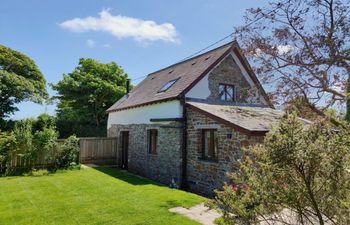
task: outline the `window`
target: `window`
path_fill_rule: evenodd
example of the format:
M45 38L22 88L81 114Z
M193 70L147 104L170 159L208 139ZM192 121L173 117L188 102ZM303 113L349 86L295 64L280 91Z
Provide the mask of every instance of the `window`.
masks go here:
M158 130L154 129L151 129L147 131L148 141L148 152L151 154L157 154L157 142Z
M234 87L233 85L225 84L219 84L219 94L220 100L227 101L235 101Z
M166 83L158 92L164 92L170 88L179 78L172 80Z
M218 141L217 130L213 129L205 129L203 130L202 131L202 158L206 160L211 160L215 161L217 160L218 146Z

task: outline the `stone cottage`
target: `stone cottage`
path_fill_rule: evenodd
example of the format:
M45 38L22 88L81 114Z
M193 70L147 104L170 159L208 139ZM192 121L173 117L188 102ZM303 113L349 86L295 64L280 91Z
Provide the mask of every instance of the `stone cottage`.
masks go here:
M275 110L236 42L231 42L215 49L165 68L150 74L132 90L108 109L108 137L118 137L120 153L118 157L119 166L133 172L168 185L173 185L204 195L212 195L214 189L221 188L224 182L228 181L227 172L235 170L237 161L241 156L241 148L261 141L266 132L273 126L281 115L279 111Z

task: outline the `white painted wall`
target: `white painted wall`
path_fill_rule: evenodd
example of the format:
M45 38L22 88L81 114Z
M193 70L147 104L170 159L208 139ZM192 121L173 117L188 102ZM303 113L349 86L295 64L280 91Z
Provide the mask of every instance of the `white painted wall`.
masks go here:
M203 99L207 99L209 97L210 93L208 79L208 74L207 74L191 89L187 92L186 97L193 98Z
M149 120L152 118L182 118L183 109L181 104L179 100L170 101L138 107L125 110L113 112L109 113L108 117L108 121L107 128L108 130L112 124L154 124Z

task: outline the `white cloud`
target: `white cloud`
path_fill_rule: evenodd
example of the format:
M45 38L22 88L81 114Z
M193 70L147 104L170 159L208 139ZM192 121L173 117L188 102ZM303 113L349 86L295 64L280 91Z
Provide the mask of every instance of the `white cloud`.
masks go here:
M282 55L291 51L292 50L292 46L288 45L279 45L277 46L278 54Z
M59 24L62 28L75 32L98 31L107 32L120 39L131 38L137 41L154 41L161 40L167 42L173 42L175 43L179 41L176 29L174 25L170 23L157 24L155 21L149 20L145 20L119 15L114 16L110 13L108 9L104 9L99 13L99 17L94 17L76 18L69 20L63 22Z
M92 48L96 46L96 42L93 40L89 39L86 41L86 45L90 48Z

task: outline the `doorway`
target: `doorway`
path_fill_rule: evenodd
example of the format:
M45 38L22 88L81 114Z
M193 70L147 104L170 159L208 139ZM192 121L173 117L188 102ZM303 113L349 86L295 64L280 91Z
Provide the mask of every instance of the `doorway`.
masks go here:
M128 169L128 154L129 136L129 131L121 131L121 147L122 151L121 158L121 168L124 169Z

